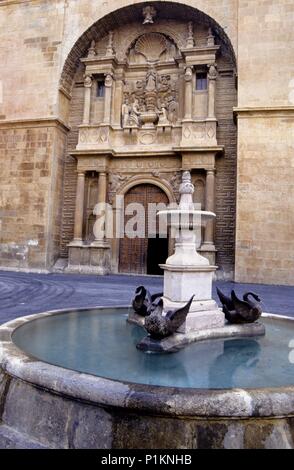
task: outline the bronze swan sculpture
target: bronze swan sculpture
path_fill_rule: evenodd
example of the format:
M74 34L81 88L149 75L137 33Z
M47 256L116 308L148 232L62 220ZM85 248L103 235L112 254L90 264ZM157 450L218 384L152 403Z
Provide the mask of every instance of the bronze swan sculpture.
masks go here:
M222 309L228 322L233 324L252 323L259 319L262 313L262 310L260 304L261 300L258 295L252 292L248 292L243 295L243 300L240 300L236 295L234 290L231 291L231 298L222 293L220 289L216 288L218 296L222 304ZM253 297L254 300L249 299L249 297Z
M151 295L149 291L143 286L138 286L135 291L135 294L132 300L132 306L134 310L138 315L145 316L149 314L150 312L150 307L153 301L154 302L158 297L162 297L163 293L158 293Z
M169 336L176 332L176 331L185 321L194 297L194 294L186 305L178 309L168 311L165 316L162 315L163 311L163 298L158 298L154 301L150 307L148 316L146 316L144 326L151 338L156 339L161 339Z

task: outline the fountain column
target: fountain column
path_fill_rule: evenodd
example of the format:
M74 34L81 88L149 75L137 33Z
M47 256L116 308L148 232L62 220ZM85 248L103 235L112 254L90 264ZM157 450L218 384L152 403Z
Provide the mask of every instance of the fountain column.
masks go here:
M202 211L194 209L193 200L192 196L194 191L194 186L191 181L191 176L189 171L184 171L182 177L182 182L179 189L180 197L179 209L170 209L157 213L160 217L164 216L168 218L168 223L177 233L175 247L175 253L169 257L164 265L160 265L164 272L164 311L182 307L194 294L194 299L185 323L178 331L185 333L191 331L215 328L224 326L224 315L218 308L216 303L212 298L212 278L217 266L209 266L209 261L198 253L196 249L196 245L197 235L199 238L200 227L216 216L212 211Z
M78 172L77 182L76 199L75 209L74 228L74 238L73 243L81 244L82 240L82 235L83 217L84 203L85 181L85 172Z

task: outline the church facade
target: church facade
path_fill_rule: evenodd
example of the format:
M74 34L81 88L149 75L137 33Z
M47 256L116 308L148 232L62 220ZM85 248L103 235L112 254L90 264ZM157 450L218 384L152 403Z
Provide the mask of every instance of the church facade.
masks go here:
M115 273L160 274L157 262L163 262L173 249L173 239L158 237L156 223L152 236L130 238L126 235L110 236L106 231L95 234L96 204L105 204L111 208L112 227L117 234L118 219L125 226L132 215L124 209L131 203L140 203L148 211L149 204L176 204L182 171L190 170L195 188L194 201L203 210L216 212L216 218L202 229L199 251L214 265L218 265L217 278L245 282L294 284L294 55L294 3L289 0L247 2L243 0L206 1L202 0L137 2L90 0L0 0L1 39L0 114L0 164L1 170L0 201L0 265L2 269L51 270L100 274Z

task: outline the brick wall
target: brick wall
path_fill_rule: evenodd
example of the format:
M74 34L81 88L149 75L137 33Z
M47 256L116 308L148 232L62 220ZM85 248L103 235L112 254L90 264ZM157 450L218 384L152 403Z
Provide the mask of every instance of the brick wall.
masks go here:
M217 157L216 168L216 219L215 240L217 252L216 263L219 267L219 275L233 279L234 269L235 247L236 189L237 144L237 130L233 118L233 108L236 104L237 98L233 68L228 59L222 58L218 63L219 74L217 79L216 100L216 116L218 120L217 135L218 144L223 145L225 149L224 156Z
M60 253L61 257L67 257L68 253L67 245L73 238L76 188L77 175L76 174L76 162L74 158L69 155L70 151L75 149L78 142L78 125L81 124L83 116L84 93L83 80L83 73L81 67L77 72L75 78L75 84L72 91L72 97L70 105L70 109L69 124L71 128L70 132L68 134L67 147L65 157L64 181L63 194L62 224L61 229L61 238Z

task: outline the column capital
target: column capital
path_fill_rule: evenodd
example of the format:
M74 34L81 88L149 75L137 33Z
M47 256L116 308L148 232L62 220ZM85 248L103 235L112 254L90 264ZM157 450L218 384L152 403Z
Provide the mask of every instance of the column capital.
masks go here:
M91 74L85 74L84 77L84 87L87 88L91 88L92 84L92 80L93 78Z
M112 87L113 83L114 80L113 75L112 73L107 73L105 76L105 87Z
M211 169L206 169L207 176L208 175L214 175L216 171L216 170L214 167L213 169L209 168Z
M192 80L193 72L193 68L190 66L186 66L185 69L185 73L184 77L186 82L190 82Z
M211 80L216 80L217 76L217 71L216 64L210 64L212 65L208 65L208 79Z

